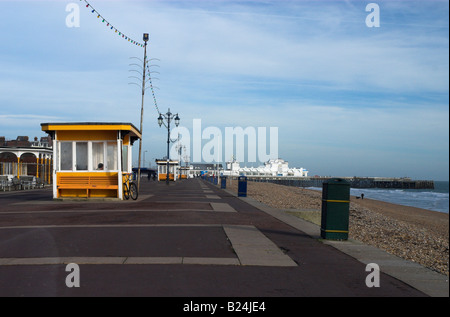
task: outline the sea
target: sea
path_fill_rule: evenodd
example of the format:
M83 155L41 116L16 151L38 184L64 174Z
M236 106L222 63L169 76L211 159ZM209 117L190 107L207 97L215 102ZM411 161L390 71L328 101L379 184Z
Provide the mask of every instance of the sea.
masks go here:
M435 189L381 189L371 188L367 189L355 188L350 188L350 195L355 196L360 196L363 192L364 198L368 198L396 204L415 207L449 214L449 181L434 181ZM313 187L309 187L312 189L321 191L321 188Z

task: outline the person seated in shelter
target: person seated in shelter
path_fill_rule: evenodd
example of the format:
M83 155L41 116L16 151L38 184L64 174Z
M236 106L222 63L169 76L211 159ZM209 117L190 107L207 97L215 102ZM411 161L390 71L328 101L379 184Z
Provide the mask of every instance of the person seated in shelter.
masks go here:
M99 163L98 166L98 170L103 170L104 168L103 163Z

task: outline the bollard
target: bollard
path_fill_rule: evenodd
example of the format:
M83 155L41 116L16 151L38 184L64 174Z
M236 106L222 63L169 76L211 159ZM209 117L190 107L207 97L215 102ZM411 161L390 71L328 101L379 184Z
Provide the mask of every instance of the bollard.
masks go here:
M245 176L239 176L238 181L238 197L247 197L247 177Z
M221 176L221 189L226 189L226 176Z
M322 200L321 229L321 237L325 239L340 240L348 240L349 216L350 194L350 183L342 179L335 178L327 180L323 183Z

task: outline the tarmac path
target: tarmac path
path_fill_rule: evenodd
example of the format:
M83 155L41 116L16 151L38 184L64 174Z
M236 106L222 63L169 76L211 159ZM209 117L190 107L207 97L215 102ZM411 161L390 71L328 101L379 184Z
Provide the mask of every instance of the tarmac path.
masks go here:
M380 270L380 287L366 287L366 265L334 247L310 236L227 191L200 179L184 180L169 184L145 180L141 182L140 196L137 201L85 201L81 200L53 201L51 189L45 189L0 193L0 296L138 296L161 297L250 297L254 298L283 297L388 297L393 296L412 297L428 295ZM80 287L68 287L65 280L70 273L65 267L70 263L78 263Z

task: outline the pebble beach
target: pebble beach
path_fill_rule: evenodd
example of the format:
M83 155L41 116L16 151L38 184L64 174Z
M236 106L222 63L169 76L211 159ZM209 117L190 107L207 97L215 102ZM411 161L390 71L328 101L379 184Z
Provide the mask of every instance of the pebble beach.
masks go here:
M398 205L370 199L360 199L351 195L349 222L349 238L371 245L397 256L420 264L445 275L449 276L449 214L412 207ZM247 182L247 195L252 198L274 208L279 209L320 225L322 193L318 191L269 183ZM231 182L227 182L227 189L237 193L237 179Z

